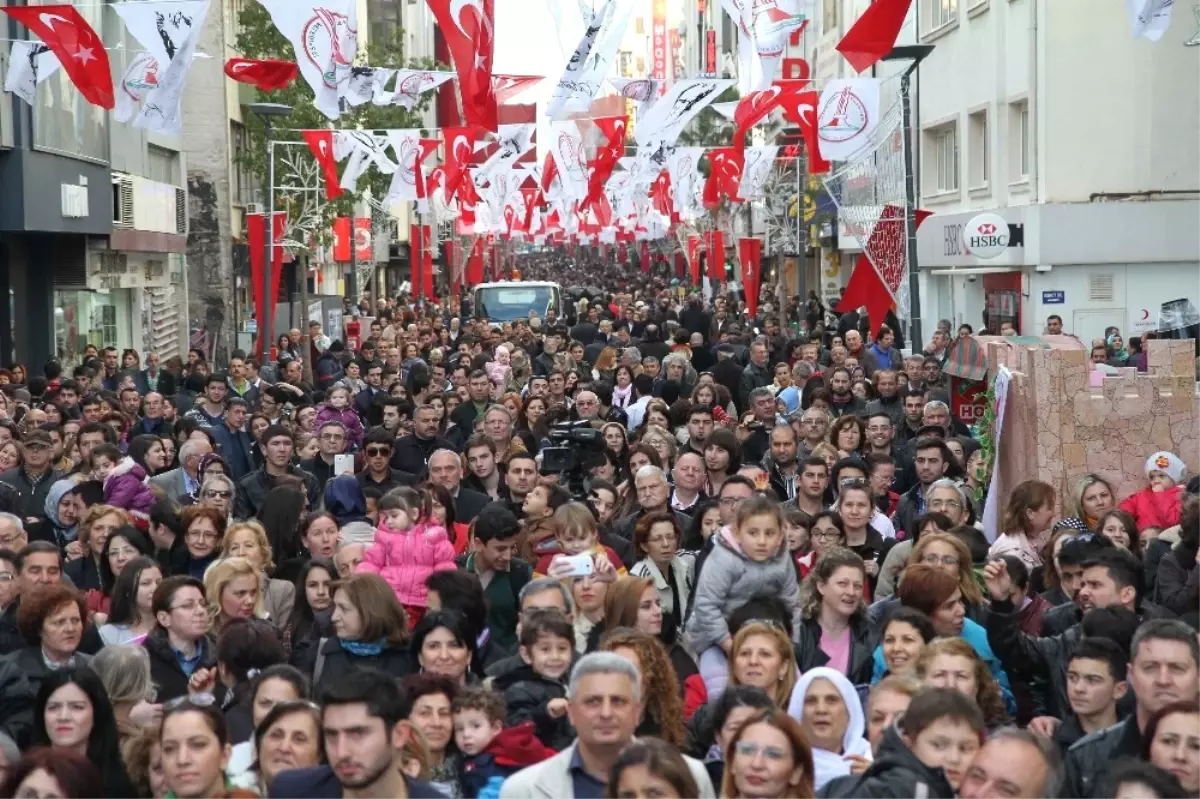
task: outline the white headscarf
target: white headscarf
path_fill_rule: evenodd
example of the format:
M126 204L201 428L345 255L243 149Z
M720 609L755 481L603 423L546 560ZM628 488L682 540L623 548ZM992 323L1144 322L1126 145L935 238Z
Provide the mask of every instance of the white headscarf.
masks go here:
M854 687L846 677L835 669L824 667L816 667L805 672L796 685L789 702L788 714L802 722L805 697L809 688L814 680L824 678L836 688L848 710L848 723L843 737L841 754L813 747L814 772L814 788L819 791L827 782L838 777L850 775L850 765L844 758L853 754L871 759L872 753L869 742L864 738L865 718L859 697Z

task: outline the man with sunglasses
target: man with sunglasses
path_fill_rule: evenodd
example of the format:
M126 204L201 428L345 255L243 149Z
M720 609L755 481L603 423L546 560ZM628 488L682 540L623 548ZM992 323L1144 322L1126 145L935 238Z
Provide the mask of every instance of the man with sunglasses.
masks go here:
M375 427L368 431L364 444L365 464L363 469L355 476L362 488L373 487L384 493L401 486L414 486L417 482L416 476L408 472L393 468L389 465L393 454L393 434L381 427Z

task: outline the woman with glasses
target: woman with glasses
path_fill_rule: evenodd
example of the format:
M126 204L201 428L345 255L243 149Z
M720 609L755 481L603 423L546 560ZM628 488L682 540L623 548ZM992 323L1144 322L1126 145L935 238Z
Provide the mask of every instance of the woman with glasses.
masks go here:
M149 557L134 557L123 568L114 585L110 612L106 623L99 627L99 635L106 646L140 643L155 628L156 620L152 608L153 595L163 578L161 567Z
M222 474L214 474L205 478L198 494L199 504L215 508L227 517L231 517L236 490L236 486L231 478Z
M226 531L227 516L216 508L206 505L194 505L183 509L181 517L185 532L178 538L171 549L169 559L171 575L187 575L199 581L207 569L219 556L219 545Z
M815 566L823 554L845 546L846 536L843 520L836 511L826 510L813 517L809 532L811 545L810 553L794 559L799 571L799 580L803 581Z
M84 632L87 618L85 600L78 591L60 583L41 586L21 600L16 613L17 629L27 645L8 656L8 660L23 672L35 691L45 677L59 670L86 666L91 657L78 651Z
M128 513L122 509L108 505L101 504L90 507L79 523L78 549L67 548L67 561L62 571L79 590L86 592L93 591L100 592L103 588L101 565L105 558L105 544L110 534L120 527L131 524ZM72 558L72 551L78 551L80 556Z
M820 666L827 666L844 675L855 685L869 683L872 670L872 632L867 617L864 593L867 577L862 558L848 549L834 549L820 559L808 578L803 581L800 594L802 622L798 633L797 656L801 672Z
M165 710L160 736L163 770L166 786L175 799L247 799L258 796L255 792L228 786L226 768L230 754L228 735L224 717L212 702L184 699Z
M223 558L245 558L258 570L262 587L262 606L267 618L283 633L290 631L290 623L296 596L296 589L293 583L268 577L276 569L264 527L256 521L236 522L228 528L222 543L221 554Z
M1004 531L996 538L988 552L989 559L1010 555L1020 558L1030 572L1042 566L1040 552L1044 545L1054 516L1055 492L1052 486L1041 481L1027 480L1014 487L1007 500L1001 524Z
M921 563L943 571L953 576L958 582L965 608L967 618L981 625L986 624L987 606L973 570L970 550L960 538L947 532L926 532L921 537L908 557L907 565ZM899 599L895 596L873 603L869 612L871 623L877 627L888 619L890 615L901 607Z
M100 770L100 783L95 789L97 795L115 797L133 796L133 786L126 772L119 748L119 736L112 706L101 679L88 668L59 670L46 676L39 687L33 713L33 746L48 746L86 756Z
M725 799L811 799L815 796L813 749L799 722L782 710L768 710L748 718L729 741L725 771L719 795Z
M166 702L189 694L189 683L194 679L199 684L211 677L217 663L216 641L208 632L210 618L203 585L198 579L187 576L172 576L163 581L153 593L152 607L157 624L143 642L151 661L151 673L156 689L156 701ZM223 688L217 685L218 692L223 695Z

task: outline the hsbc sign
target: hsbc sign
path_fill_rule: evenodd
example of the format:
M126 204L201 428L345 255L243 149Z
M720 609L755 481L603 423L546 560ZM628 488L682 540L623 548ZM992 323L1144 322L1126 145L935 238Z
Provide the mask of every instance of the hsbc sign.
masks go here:
M983 213L973 218L962 227L962 241L966 254L970 254L982 259L991 259L1003 254L1010 245L1010 231L1008 222L998 215L991 213Z

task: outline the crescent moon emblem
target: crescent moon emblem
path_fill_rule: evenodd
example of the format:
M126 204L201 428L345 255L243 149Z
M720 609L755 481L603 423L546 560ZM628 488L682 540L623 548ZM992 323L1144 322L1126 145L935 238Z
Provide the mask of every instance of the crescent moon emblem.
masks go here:
M71 21L61 15L49 13L41 13L39 16L40 21L52 31L54 31L54 20L62 21L63 22L70 26L72 25Z
M1148 320L1149 316L1149 312L1148 309L1143 309L1141 318L1143 321Z

